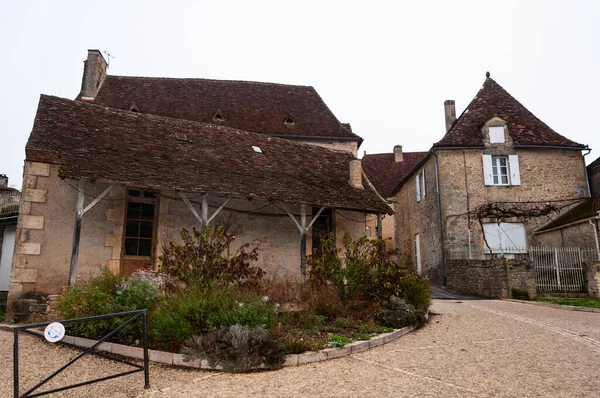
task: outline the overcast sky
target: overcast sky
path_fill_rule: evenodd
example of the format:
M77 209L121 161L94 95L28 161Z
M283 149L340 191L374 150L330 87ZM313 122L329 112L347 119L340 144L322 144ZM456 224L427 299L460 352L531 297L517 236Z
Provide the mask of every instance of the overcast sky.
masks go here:
M25 144L31 130L39 98L42 93L73 99L79 93L86 49L97 49L111 53L109 74L117 75L204 78L261 81L314 86L340 121L352 123L353 131L365 139L359 154L390 152L395 144L402 144L405 151L426 151L444 135L443 101L454 98L459 115L483 84L486 72L538 117L560 134L594 149L586 158L588 164L600 155L600 51L600 1L388 1L251 1L224 1L101 1L35 1L2 2L0 9L0 174L8 174L11 185L21 186Z

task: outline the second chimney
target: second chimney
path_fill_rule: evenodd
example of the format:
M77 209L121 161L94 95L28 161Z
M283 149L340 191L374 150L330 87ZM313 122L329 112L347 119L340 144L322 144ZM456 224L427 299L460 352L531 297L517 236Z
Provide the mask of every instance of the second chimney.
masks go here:
M446 132L448 132L453 124L456 120L455 100L447 100L444 102L445 120L446 128Z
M3 174L0 174L0 188L8 188L8 179L7 175Z
M349 168L350 173L349 183L353 188L358 189L364 189L362 182L362 165L360 159L355 159L350 161Z
M403 155L402 146L400 145L395 145L393 151L395 164L403 161Z
M83 101L92 101L96 96L103 81L106 76L108 66L103 56L99 50L88 50L88 56L86 61L84 61L84 72L83 74L81 91L78 97Z

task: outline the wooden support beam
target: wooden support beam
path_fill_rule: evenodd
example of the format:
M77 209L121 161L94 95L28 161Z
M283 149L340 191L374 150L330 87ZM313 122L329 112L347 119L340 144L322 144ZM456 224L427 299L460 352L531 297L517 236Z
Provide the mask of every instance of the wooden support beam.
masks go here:
M377 216L377 236L379 240L383 239L382 232L382 223L383 217L381 213L378 213Z
M202 215L203 227L208 225L208 194L204 194L202 198Z
M284 210L294 222L297 227L302 234L303 230L303 229L296 219L295 217L284 204L281 204L281 205Z
M89 204L83 210L83 215L92 208L101 200L114 188L115 184L111 184L96 198Z
M208 220L207 223L207 225L215 218L224 207L229 201L231 199L227 198L224 202L212 215Z
M306 236L307 232L306 223L306 205L301 203L301 214L300 218L301 236L301 246L300 250L301 258L301 277L302 283L306 283Z
M202 229L204 226L203 220L200 216L189 200L185 195L183 192L179 192L179 195L195 217L200 223Z
M75 285L77 273L77 267L81 229L81 225L84 209L83 207L84 203L84 194L85 184L84 180L79 180L78 187L78 191L76 205L76 215L75 219L73 236L72 251L69 273L69 289L72 289Z
M306 227L306 232L308 232L317 219L323 211L324 211L325 207L321 207L323 208L320 208L316 214L316 215L313 216L311 221L307 228Z

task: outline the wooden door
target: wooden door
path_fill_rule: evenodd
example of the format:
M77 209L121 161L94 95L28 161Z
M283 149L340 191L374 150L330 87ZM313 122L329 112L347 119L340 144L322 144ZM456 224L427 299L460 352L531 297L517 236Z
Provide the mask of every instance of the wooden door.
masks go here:
M156 192L152 191L137 189L128 189L128 199L126 204L124 225L121 266L121 275L128 276L139 269L153 269L153 254L155 253L156 237L157 211L158 205Z

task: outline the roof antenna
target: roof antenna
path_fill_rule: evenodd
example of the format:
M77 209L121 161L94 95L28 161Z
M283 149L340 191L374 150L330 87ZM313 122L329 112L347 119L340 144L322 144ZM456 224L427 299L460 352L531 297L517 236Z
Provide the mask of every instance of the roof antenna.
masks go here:
M490 78L490 73L488 70L486 73L486 78Z
M115 57L111 55L111 54L106 51L103 51L104 55L105 53L107 57L107 69L108 69L110 65L110 61L111 57L114 58L115 58Z

